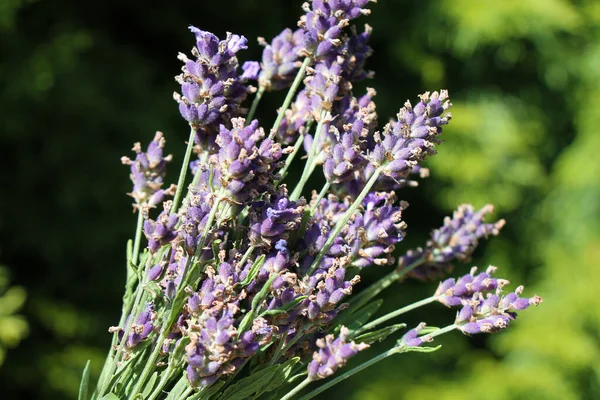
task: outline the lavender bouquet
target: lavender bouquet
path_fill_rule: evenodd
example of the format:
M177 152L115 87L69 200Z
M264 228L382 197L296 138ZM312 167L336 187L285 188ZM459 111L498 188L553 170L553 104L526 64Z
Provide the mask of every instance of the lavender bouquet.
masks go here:
M369 0L315 0L304 4L297 30L285 29L269 43L260 37L264 49L261 62L246 62L240 69L236 54L247 47L246 37L228 33L224 39L191 26L197 42L190 55L178 55L184 65L177 79L182 91L174 95L182 116L190 125L190 134L177 185L167 186L164 173L172 157L164 154L165 139L159 131L145 151L139 143L134 146L135 159L123 158L123 163L130 166L137 225L135 237L127 247L127 280L121 320L112 328L113 342L92 399L211 399L296 398L306 387L306 400L386 357L411 351L428 352L439 348L425 345L441 334L456 330L468 335L496 332L506 328L516 317L516 312L541 302L541 297L522 297L523 286L505 294L506 280L494 277L495 267L442 281L432 296L373 319L382 301L375 298L390 285L410 279L439 279L450 272L453 263L467 261L481 238L498 234L505 221L483 222L492 206L478 210L463 204L434 231L425 246L392 256L407 227L401 217L408 204L397 199L396 190L416 186L415 180L428 174L421 165L427 156L435 154L442 128L451 119L447 90L422 94L414 104L407 101L394 119L379 129L373 89L357 96L353 91L353 83L373 76L364 66L372 51L368 44L371 27L359 31L351 21L369 13ZM456 310L448 326L440 328L420 324L405 332L398 316L435 301ZM271 129L266 132L252 116L265 92L289 90ZM396 339L388 350L349 370L342 369L350 357L389 337ZM383 278L355 294L354 289L364 268L380 269ZM322 172L326 183L308 199L304 197L311 175ZM285 180L290 168L298 168L302 149L306 154L300 179L296 183ZM89 364L84 372L79 399L88 399ZM249 110L243 107L247 96L255 96Z

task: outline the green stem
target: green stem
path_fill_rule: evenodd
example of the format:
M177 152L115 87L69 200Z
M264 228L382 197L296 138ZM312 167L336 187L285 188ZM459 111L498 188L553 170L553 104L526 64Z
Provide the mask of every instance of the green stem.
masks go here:
M406 306L390 313L384 315L366 324L362 327L356 331L352 333L351 337L356 337L362 333L368 331L382 323L406 313L415 309L431 303L438 300L439 296L432 296L419 301Z
M186 176L188 169L195 138L196 133L195 129L191 127L190 131L190 135L188 141L184 158L177 185L176 192L173 199L173 204L171 210L172 214L176 212L179 206L179 204L183 191Z
M281 400L288 400L305 388L306 386L312 382L312 380L308 378L307 378L299 384L293 389L280 399Z
M331 185L331 184L328 180L323 187L310 210L310 214L313 215L318 207L319 204L329 189Z
M167 338L169 330L163 330L155 345L154 349L149 358L146 362L143 370L139 377L137 378L137 382L132 392L131 392L134 398L136 394L141 393L143 387L149 375L154 371L158 357L162 348L163 342Z
M266 87L260 86L253 101L250 109L246 119L246 124L250 123L254 115L262 97L264 93Z
M137 265L139 254L141 239L142 234L143 230L143 225L144 219L142 211L138 209L138 217L136 227L133 250L131 260L130 260L133 265ZM131 269L131 266L128 264L127 269L128 273Z
M361 292L349 301L349 306L355 310L363 306L385 289L411 271L424 263L425 259L423 257L416 260L411 264L401 269L393 271L376 282L366 289Z
M284 166L279 172L281 176L281 181L285 178L287 174L287 170L288 170L293 160L297 154L302 145L304 139L304 135L300 135L297 140L294 146L292 153L289 154L287 158Z
M181 400L185 399L192 393L194 389L191 386L187 388L180 397L179 400Z
M255 246L250 246L242 257L238 265L243 266L255 248Z
M310 325L309 323L303 325L297 333L287 344L283 345L285 342L285 338L287 335L287 330L282 340L282 347L277 350L274 355L269 364L270 366L275 364L279 358L293 346L303 335L305 331Z
M294 81L287 94L283 104L279 110L277 118L273 126L269 135L269 139L273 139L284 117L286 111L290 105L296 92L302 81L305 75L307 68L311 60L308 56L303 62L296 76Z
M174 368L174 362L172 361L167 367L167 369L162 373L162 377L161 380L158 385L151 394L148 398L147 400L153 400L157 398L161 393L163 389L168 382L173 376Z
M363 200L377 180L382 170L383 166L380 166L373 174L359 195L354 202L348 209L330 233L328 238L325 244L316 257L306 275L310 276L317 267L333 243L335 239L362 203Z
M316 130L311 148L309 152L307 160L301 177L290 197L291 200L297 200L300 196L304 187L308 180L314 170L313 163L317 148L318 148L320 137L324 122L326 113L325 111L321 112L319 121Z

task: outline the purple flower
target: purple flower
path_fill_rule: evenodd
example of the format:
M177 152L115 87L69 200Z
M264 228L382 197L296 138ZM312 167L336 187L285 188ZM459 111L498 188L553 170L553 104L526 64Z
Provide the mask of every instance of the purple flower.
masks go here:
M285 111L284 117L277 131L277 138L284 144L293 144L299 136L305 134L306 130L306 125L313 120L311 109L311 102L305 90L301 90L296 96L296 100L292 103L291 108Z
M176 228L179 221L179 218L177 214L171 214L170 210L172 203L169 201L164 203L164 211L157 217L156 221L149 219L145 220L143 227L144 234L148 241L148 248L151 253L155 253L160 247L170 243L177 237Z
M363 202L364 212L361 214L357 213L355 221L351 226L356 229L353 240L348 242L352 248L351 253L353 257L352 266L367 267L373 265L391 265L394 261L390 254L395 250L394 246L404 238L406 224L401 220L402 210L407 207L407 203L401 202L399 206L394 206L395 193L373 192L367 195Z
M416 327L410 330L403 336L399 342L404 346L409 347L416 347L420 346L424 343L432 342L433 338L428 335L423 336L419 336L420 332L426 327L426 324L422 322Z
M434 295L439 297L437 301L450 307L460 305L472 299L473 295L480 293L488 293L500 289L510 282L504 279L493 278L492 275L497 271L496 267L490 266L485 272L477 273L477 267L473 267L469 273L456 280L452 278L447 279L440 283Z
M439 142L438 136L442 131L441 126L447 124L452 116L448 113L443 114L451 105L448 100L448 92L444 90L440 92L434 92L430 95L428 91L420 96L422 100L413 107L408 100L399 112L397 121L389 124L384 128L383 135L375 134L375 145L370 154L370 163L377 168L383 168L382 174L396 180L406 178L410 173L427 155L435 154L434 144Z
M516 311L524 310L531 305L537 306L542 302L542 298L538 296L534 296L530 298L524 298L520 297L523 291L523 286L519 286L514 292L503 295L499 289L494 293L488 293L484 296L484 292L476 292L469 301L464 301L462 309L457 313L456 322L459 330L468 335L482 333L493 333L505 329L517 316Z
M302 16L299 22L299 26L304 30L304 52L316 58L322 58L335 56L338 52L342 44L342 31L344 27L348 26L350 21L357 18L362 15L368 15L371 10L364 8L370 0L337 0L333 1L313 0L310 4L306 2L303 6L306 15Z
M174 93L174 98L179 104L180 113L198 132L200 139L214 135L214 130L219 124L226 123L232 118L241 114L240 105L245 98L250 89L242 82L256 74L256 65L250 64L245 66L244 76L238 76L238 61L236 56L239 51L247 48L247 41L245 37L228 33L225 40L220 40L213 34L194 27L189 28L195 34L197 45L192 51L195 61L189 59L183 54L179 54L179 59L184 62L183 73L175 78L181 86L181 94Z
M317 64L305 80L306 93L310 100L310 108L313 118L318 121L321 119L321 113L324 111L328 112L331 111L333 104L336 99L340 89L341 75L341 67L337 62L329 63L322 62Z
M334 374L336 370L342 367L346 364L347 360L354 356L359 352L369 347L366 343L357 344L352 341L347 343L346 338L349 332L346 327L342 327L339 335L336 339L333 335L327 335L325 338L317 339L316 344L319 350L313 353L313 359L308 366L308 379L313 380L324 379Z
M226 190L233 201L242 203L251 198L255 198L264 192L273 193L275 189L274 182L278 177L275 171L281 166L280 159L283 154L281 146L265 136L264 130L258 127L258 121L254 120L246 127L244 118L235 118L231 121L232 127L231 131L221 124L219 135L216 139L219 150L213 161L215 175L214 179Z
M305 202L302 198L297 201L290 201L284 189L277 195L270 198L266 201L255 203L253 208L250 213L250 241L256 245L265 244L268 246L282 239L287 240L291 232L298 229L305 209Z
M267 44L263 38L259 38L259 44L265 46L262 56L262 68L258 78L259 86L263 87L268 91L272 91L284 89L291 85L300 67L299 54L303 46L303 41L304 31L300 29L293 31L290 29L285 29L272 40L271 44Z
M136 152L136 159L133 161L127 157L122 157L121 160L123 164L131 166L131 173L130 177L134 185L133 190L129 195L135 199L134 208L144 209L154 207L162 202L165 196L174 194L174 186L166 190L162 189L167 163L171 161L172 155L163 156L163 150L166 142L161 132L156 132L154 139L149 145L146 152L142 151L140 143L135 143L132 150Z
M486 205L476 212L471 205L466 204L459 206L451 218L446 216L442 227L433 231L430 239L424 248L418 248L407 252L399 261L399 267L403 268L422 258L424 263L410 272L411 276L420 279L435 278L439 275L447 273L452 267L451 261L456 260L463 262L468 260L479 244L479 239L497 235L506 222L502 219L493 223L484 223L485 216L493 211L493 205Z
M125 345L126 349L130 350L149 337L149 336L154 330L154 322L156 318L156 313L154 309L154 305L152 303L148 303L143 312L140 313L135 322L130 326L130 330L126 336L123 329L119 327L111 327L108 332L118 332L119 341L126 340ZM125 322L126 326L131 316L131 314Z

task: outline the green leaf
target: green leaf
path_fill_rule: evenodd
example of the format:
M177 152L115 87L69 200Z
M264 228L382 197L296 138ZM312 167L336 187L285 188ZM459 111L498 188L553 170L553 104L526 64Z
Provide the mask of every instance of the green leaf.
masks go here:
M187 388L189 384L185 375L184 373L182 376L177 382L171 390L165 400L178 400Z
M375 314L382 304L384 300L380 299L366 305L350 315L348 316L351 318L351 322L348 323L348 329L352 331L357 330L365 324Z
M120 398L116 395L113 393L109 393L101 398L100 400L120 400Z
M142 391L142 395L141 393L142 399L143 399L147 398L151 393L156 383L158 376L158 371L157 371L152 374L152 375Z
M413 352L430 353L439 350L442 346L443 345L439 345L435 347L423 347L417 346L411 347L407 347L401 352Z
M259 272L265 261L266 257L263 253L258 259L257 258L251 267L247 277L239 284L243 287L244 287L250 284L255 278Z
M225 390L219 399L226 400L246 400L251 398L255 398L263 394L274 390L278 388L286 382L295 365L301 358L295 357L282 364L267 367L237 382L237 383Z
M88 360L83 370L82 377L79 390L78 400L87 400L88 396L89 379L90 375L90 360Z
M384 340L391 334L397 331L406 327L406 324L394 324L378 330L376 331L363 334L355 338L354 340L359 343L365 343L370 344L376 342L380 342Z
M305 299L308 297L306 296L300 296L295 299L287 303L281 307L276 309L271 310L267 310L260 314L261 317L267 315L278 315L284 313L288 311L297 305Z

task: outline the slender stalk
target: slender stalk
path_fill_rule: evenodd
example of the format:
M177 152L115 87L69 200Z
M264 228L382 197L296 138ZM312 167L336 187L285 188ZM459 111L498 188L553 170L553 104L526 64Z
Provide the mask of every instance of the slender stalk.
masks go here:
M251 122L254 115L264 93L265 89L266 88L262 86L260 87L259 87L252 104L246 119L246 124L248 124Z
M150 395L147 400L154 400L162 393L163 389L168 382L173 376L174 368L174 364L172 361L167 367L167 369L163 372L162 377L158 385Z
M279 400L288 400L305 388L306 386L312 382L312 380L308 378L307 378L299 384Z
M321 200L325 195L329 189L331 185L332 184L328 181L327 181L318 195L313 205L310 210L310 214L313 215L315 212Z
M137 382L132 392L131 391L133 398L137 394L141 392L146 381L149 375L154 371L158 357L162 348L165 339L167 338L169 330L162 329L163 331L157 340L153 351L150 356L147 360L144 368L142 372L138 378L137 377Z
M187 173L192 151L194 144L195 136L196 132L194 128L190 128L190 134L187 145L182 166L178 180L176 192L173 199L173 204L171 210L173 213L177 211L180 202L184 187L186 175Z
M385 289L411 271L424 263L425 259L424 258L420 258L402 269L393 271L376 282L349 300L350 307L355 310L363 306Z
M143 225L144 219L142 211L138 209L138 217L136 227L133 250L131 260L130 260L132 264L137 265L139 254L141 239L142 234L143 230ZM131 267L128 265L126 270L130 271Z
M193 388L191 386L187 388L180 397L179 400L181 400L185 399L193 392Z
M291 200L296 200L299 198L306 183L314 170L313 164L315 155L319 144L321 132L322 130L326 114L326 112L322 111L316 130L311 148L309 152L305 167L301 177L290 197Z
M243 266L244 264L255 249L255 246L250 246L242 257L238 265Z
M437 300L440 296L432 296L411 304L392 312L384 315L366 324L362 327L356 331L352 333L351 337L356 337L362 333L366 332L381 324L382 323L406 313L415 309L431 303Z
M290 105L296 92L302 81L305 75L307 67L310 63L311 59L308 57L304 59L304 60L296 76L294 81L287 94L283 104L279 110L277 118L273 126L269 135L269 139L273 139L284 117L286 111Z
M317 267L333 243L335 239L349 220L354 214L358 208L362 203L363 200L377 180L382 170L382 166L380 166L373 174L365 186L352 205L348 209L330 233L328 238L325 244L318 254L307 272L307 275L311 275Z
M270 365L274 365L280 357L292 347L303 335L306 330L310 325L310 323L303 325L294 337L284 346L283 345L285 342L285 336L287 336L287 330L285 335L282 340L282 347L277 350L274 355L269 364Z
M375 357L337 377L317 388L298 400L308 400L316 396L331 387L357 373L382 360L392 355L406 352L410 349L403 346L396 346L391 349ZM434 337L439 336L455 329L457 325L453 324L441 329L439 329L427 335L433 338ZM293 390L294 394L298 392L297 388Z
M288 170L293 160L297 154L302 145L304 139L304 135L300 135L297 140L294 146L292 153L289 154L286 160L284 167L280 170L281 180L285 178L287 174L287 170Z

